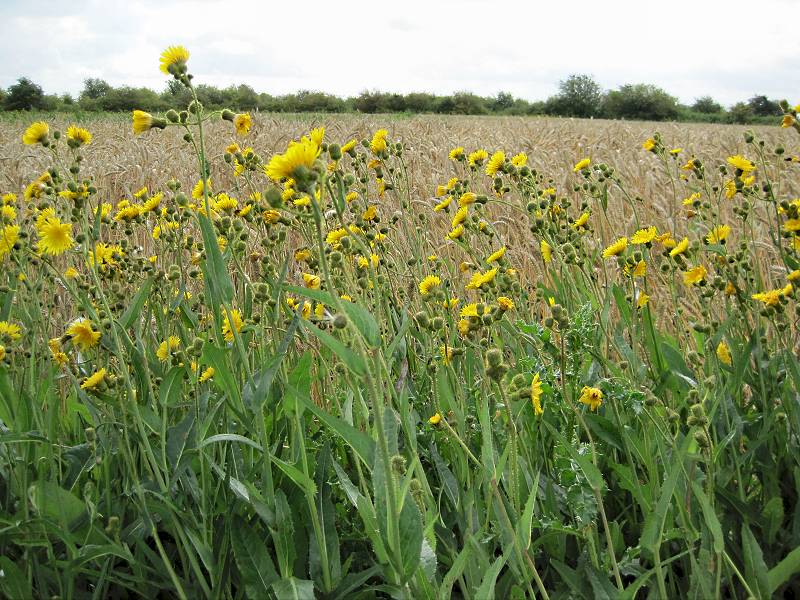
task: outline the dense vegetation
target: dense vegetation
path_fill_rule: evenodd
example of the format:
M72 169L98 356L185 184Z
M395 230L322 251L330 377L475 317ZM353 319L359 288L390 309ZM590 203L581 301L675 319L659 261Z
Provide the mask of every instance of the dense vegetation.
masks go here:
M340 113L357 111L363 113L424 113L478 115L494 114L511 115L541 115L607 118L611 119L666 120L724 123L769 123L782 113L777 102L759 94L726 110L709 96L698 98L691 106L681 105L675 98L656 86L643 84L625 85L616 90L603 91L599 84L587 75L572 75L560 83L558 94L544 101L530 101L502 92L493 97L481 97L468 92L445 95L422 93L401 94L365 91L356 97L344 98L317 91L303 91L281 96L258 93L246 84L222 89L210 85L200 84L193 90L201 104L210 109L228 108L241 111ZM187 89L172 80L160 94L148 88L114 87L100 79L92 78L85 80L83 89L77 99L67 94L61 96L45 94L40 86L26 78L21 78L4 92L0 90L0 103L5 111L32 110L77 112L146 110L159 111L185 107L192 98Z
M393 139L387 129L337 140L318 126L267 156L244 142L260 124L249 114L205 109L193 94L185 49L173 46L162 54L162 68L194 96L185 110L156 115L135 110L132 129L144 143L116 134L158 179L115 200L90 177L86 156L101 140L83 126L60 129L40 121L18 127L25 149L13 158L19 170L29 163L44 167L17 189L3 190L0 222L0 592L10 598L475 598L764 598L800 595L800 374L798 338L800 263L800 156L795 145L769 145L747 131L721 156L705 159L655 133L635 146L643 178L663 180L664 205L634 195L616 167L593 156L576 155L558 180L516 149L442 148L449 171L429 171L428 193L412 193L412 141ZM197 167L189 187L170 175L185 152ZM785 134L798 130L798 107L783 105ZM209 153L211 131L225 138L225 153Z

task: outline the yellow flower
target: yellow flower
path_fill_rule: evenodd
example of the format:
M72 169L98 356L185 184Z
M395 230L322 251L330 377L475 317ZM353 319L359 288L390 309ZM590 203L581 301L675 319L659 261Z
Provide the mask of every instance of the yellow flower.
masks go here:
M289 178L293 176L296 170L301 167L310 168L314 163L320 151L319 146L310 139L303 137L300 142L291 142L285 153L273 156L268 164L264 169L266 175L275 181L285 178Z
M84 351L96 346L101 336L100 332L94 330L92 322L83 318L79 318L72 322L66 330L66 335L69 336L73 344L80 347Z
M168 339L162 342L156 352L158 359L163 362L168 360L171 354L171 352L179 347L181 342L180 338L176 336L170 336Z
M530 394L535 416L540 416L545 413L541 405L541 397L543 393L541 380L539 375L537 372L532 379Z
M525 166L528 160L528 156L523 152L521 152L512 157L511 162L514 166L519 168Z
M577 172L582 170L585 169L590 166L591 162L589 158L584 158L575 164L573 168L573 172Z
M449 206L452 201L452 196L446 196L445 198L434 207L434 212L438 212L445 209Z
M800 219L790 219L785 222L783 227L784 231L789 232L795 232L800 231Z
M184 67L189 58L190 54L186 48L182 46L170 46L161 53L160 60L160 70L165 74L180 74L181 67Z
M505 154L501 151L497 151L492 155L487 164L485 171L488 176L493 176L500 170L503 165L505 161Z
M636 306L640 309L645 307L649 302L650 296L643 292L640 292L637 297Z
M349 235L351 233L345 228L338 228L340 229L333 230L329 232L326 237L326 243L335 248L339 248L341 239Z
M729 366L732 364L732 359L730 351L728 346L724 341L720 341L716 349L716 354L719 360L723 363Z
M230 312L231 319L229 321L228 311L223 309L224 316L223 323L222 332L226 341L231 343L234 339L233 328L237 333L241 331L244 322L238 309L231 309ZM233 326L232 330L231 322Z
M211 193L212 185L212 181L210 178L206 180L198 180L198 181L193 188L191 195L193 199L197 200L204 199L205 196L206 186L207 185L209 196Z
M458 203L461 208L465 208L470 205L476 202L477 198L476 194L472 192L466 192L459 198Z
M423 296L427 296L433 290L441 285L441 280L438 276L434 275L428 275L420 282L419 287L420 294Z
M464 148L459 146L450 150L449 155L449 160L459 160L464 154Z
M721 225L713 228L706 237L706 241L710 244L719 244L723 242L728 236L731 231L729 225Z
M249 131L252 125L252 119L249 113L242 113L236 115L233 120L234 126L238 135L242 136L246 135Z
M602 254L603 258L608 258L616 256L623 252L627 248L628 242L627 237L622 237L612 244L605 249Z
M320 289L321 285L321 278L316 275L304 272L302 275L304 282L305 286L310 289Z
M464 225L458 225L451 230L447 235L448 239L454 240L458 239L462 237L464 232Z
M443 364L450 364L454 355L453 348L445 345L440 345L440 353L442 357Z
M498 269L494 268L487 271L483 274L479 272L473 274L471 279L469 283L467 284L466 289L477 289L481 288L481 286L494 280Z
M91 143L92 139L92 134L86 129L72 125L67 128L66 135L67 139L72 141L79 146Z
M79 274L77 270L73 267L70 267L65 270L64 275L67 279L72 279L77 278Z
M442 418L441 414L437 412L432 416L428 419L429 424L433 425L437 425L441 422Z
M697 284L705 280L707 273L706 268L702 265L698 265L684 273L683 278L684 284L688 286Z
M207 381L213 377L215 373L215 368L211 367L206 368L201 374L199 378L199 383L203 383Z
M138 110L133 110L132 114L133 130L134 134L140 134L153 128L165 129L166 125L166 120L156 118L152 115L144 111Z
M506 251L506 247L504 246L499 249L490 255L486 260L487 263L492 263L497 261L501 259L504 255Z
M669 151L670 154L674 156L676 156L682 152L683 152L683 148L681 148L677 147L679 148L674 148Z
M756 169L756 166L749 160L740 155L735 155L727 158L728 164L732 166L736 169L741 171L744 173L748 173Z
M452 220L451 225L453 227L460 225L465 221L468 214L468 206L461 206L456 212Z
M545 263L549 263L552 259L552 248L543 238L540 242L540 251L542 256Z
M21 336L21 329L19 325L5 321L0 321L0 339L7 338L13 341L18 340Z
M107 371L105 368L102 368L86 378L82 384L80 385L81 389L93 389L100 385L104 381Z
M671 249L669 254L671 258L672 257L683 254L688 250L689 246L689 241L687 237L685 237Z
M590 215L588 212L583 212L579 218L572 224L572 227L577 229L585 226L589 219Z
M345 196L345 201L349 203L358 198L358 193L354 191L349 193Z
M766 306L774 306L779 304L781 297L790 294L793 289L792 283L790 283L783 288L775 289L758 293L752 295L752 298L763 303Z
M501 296L497 298L498 306L504 311L510 310L515 307L514 303L509 297Z
M579 401L589 407L591 411L595 411L602 405L603 394L601 390L597 388L585 386L582 389Z
M374 205L370 205L362 214L362 219L366 221L374 221L377 217L377 207Z
M648 138L642 145L645 150L649 151L653 151L656 145L656 141L651 138Z
M42 121L38 121L33 123L27 128L22 137L23 144L32 145L45 142L49 134L49 127L47 123Z
M787 275L787 280L792 282L800 280L800 269L795 269Z
M656 238L657 234L657 230L655 226L652 226L645 229L641 229L636 232L631 238L630 243L636 245L647 244L652 242Z
M794 117L791 115L784 115L782 120L781 127L785 128L792 127L796 121Z
M476 166L480 164L488 158L488 153L483 149L479 149L469 154L468 158L468 162L470 166Z
M681 168L684 170L693 170L695 167L694 159L689 159Z
M238 201L224 193L219 193L213 201L212 205L215 210L220 211L231 211L238 207Z
M626 263L624 273L633 277L644 277L646 274L646 264L644 260L640 260L632 269Z
M61 254L70 249L74 246L74 241L71 235L72 229L72 223L62 223L57 217L53 216L45 219L41 224L37 223L36 227L39 236L38 251L43 254L56 256Z
M385 129L378 129L374 134L370 143L370 148L373 153L377 155L378 154L385 151L387 148L386 136L387 138L389 131Z
M356 139L351 139L341 147L341 148L342 153L347 153L353 150L355 147L357 143Z
M10 253L13 249L19 238L20 226L18 225L5 225L0 232L0 259L4 259L5 255Z

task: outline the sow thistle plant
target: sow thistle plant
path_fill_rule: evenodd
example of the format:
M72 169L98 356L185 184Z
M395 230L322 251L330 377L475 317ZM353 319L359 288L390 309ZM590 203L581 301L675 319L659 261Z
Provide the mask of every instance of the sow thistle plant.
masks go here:
M322 126L303 132L274 154L258 151L258 119L228 110L207 111L198 100L185 47L165 49L159 67L192 94L188 107L158 115L133 110L131 128L142 144L157 144L174 130L198 166L192 181L170 179L113 199L85 174L85 149L96 141L85 128L33 122L21 136L50 166L26 186L3 194L0 215L0 475L3 519L1 591L10 597L154 594L193 597L633 597L641 590L654 597L764 597L797 594L797 438L800 425L796 286L800 280L800 206L796 162L747 133L736 154L716 158L674 147L657 132L642 143L643 162L656 173L675 209L657 223L600 154L574 157L566 182L543 171L534 150L455 147L446 152L450 172L429 183L430 198L419 198L407 175L408 148L386 129L334 142ZM226 122L223 158L213 161L207 150L211 121ZM783 103L783 128L797 128L797 109ZM627 219L612 222L607 210L618 203Z

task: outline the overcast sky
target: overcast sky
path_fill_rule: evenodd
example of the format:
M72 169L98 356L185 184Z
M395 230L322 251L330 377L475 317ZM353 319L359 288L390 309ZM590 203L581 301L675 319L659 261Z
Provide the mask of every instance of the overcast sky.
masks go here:
M47 93L79 92L86 77L100 77L115 85L147 86L162 91L167 80L158 69L159 53L168 45L183 44L191 51L190 70L198 82L221 86L242 83L275 95L306 89L353 96L365 89L399 92L424 91L443 94L466 90L489 96L503 90L532 101L555 93L559 81L571 73L591 73L605 89L636 82L656 83L686 103L707 94L728 105L759 93L800 103L800 37L797 20L799 0L701 0L679 2L648 0L553 0L539 1L438 0L342 1L330 0L258 0L175 2L167 0L0 0L0 21L4 37L0 51L0 86L7 87L23 74L41 85Z

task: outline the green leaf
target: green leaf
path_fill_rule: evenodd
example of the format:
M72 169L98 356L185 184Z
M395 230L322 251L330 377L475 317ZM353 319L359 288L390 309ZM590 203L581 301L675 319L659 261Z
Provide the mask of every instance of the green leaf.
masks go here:
M741 527L742 539L742 549L744 558L745 570L745 578L753 593L762 599L768 599L771 595L768 572L768 570L763 558L763 552L748 525L745 521Z
M189 411L181 422L167 430L166 443L166 453L171 467L176 470L180 464L180 460L187 446L192 447L193 429L195 418L195 411Z
M217 308L222 304L230 304L233 297L233 285L221 253L213 226L210 220L206 215L198 214L202 234L205 253L205 258L202 263L204 277L212 302Z
M64 529L74 530L86 516L86 507L84 503L71 493L52 482L46 481L37 481L32 484L29 494L32 503L36 511L40 516L58 522Z
M182 384L185 371L183 367L172 367L164 377L159 388L159 399L163 407L167 407L174 408L179 404L182 398Z
M769 593L773 594L780 586L789 581L792 576L800 571L800 546L793 550L773 568L768 573L768 581Z
M0 590L5 598L17 598L22 599L34 597L33 591L23 571L7 556L0 556Z
M295 332L299 325L300 319L296 314L290 323L278 349L276 355L262 371L254 376L255 385L249 382L245 385L242 396L245 404L249 407L252 412L258 414L268 396L274 380L275 376L280 368L280 366L287 353L289 345L294 338Z
M713 541L713 545L714 551L717 555L721 554L724 548L724 539L723 534L719 520L708 498L699 484L693 481L691 485L694 494L700 503L706 525L711 533Z
M275 595L279 600L313 600L315 599L313 582L308 580L301 580L293 577L292 577L275 582L272 587Z
M262 446L256 442L239 434L216 434L205 439L198 445L198 449L204 447L213 443L229 441L232 442L236 442L245 444L263 452Z
M571 443L567 442L558 430L553 427L550 423L546 423L547 426L568 452L573 459L577 462L587 479L592 488L599 490L604 490L605 484L602 474L596 466L592 463L591 458L578 452Z
M214 376L212 380L219 389L228 395L229 398L236 400L240 398L239 390L235 380L228 366L225 353L220 349L209 343L206 343L203 348L202 355L202 361L214 368Z
M460 578L466 566L472 551L472 544L465 543L462 549L453 561L449 570L445 575L439 588L438 600L449 600L451 597L452 587L456 580Z
M497 577L504 566L506 559L504 554L503 556L498 557L485 574L483 580L474 597L482 599L491 599L495 598L495 589Z
M278 578L267 548L255 528L243 520L237 519L231 529L231 543L235 560L247 595L251 598L265 598L270 596L270 587Z
M404 502L399 517L400 550L402 561L404 579L403 584L413 576L420 562L423 538L423 527L421 515L417 506L409 493Z
M336 355L354 374L361 376L366 373L366 366L362 358L336 338L330 334L320 329L310 322L303 320L302 325L305 330L313 335L318 339Z
M145 300L149 297L150 290L153 284L153 278L148 278L141 286L123 315L120 319L120 325L125 329L130 328L138 318L144 305Z
M316 494L316 485L313 480L293 465L273 456L270 460L277 466L296 484L305 492L312 494Z
M672 464L667 478L661 489L661 494L653 511L646 516L644 525L640 539L640 546L654 551L660 547L662 532L668 508L671 503L673 494L679 477L683 471L683 461L691 441L691 436L686 436L683 441L677 454L672 457Z
M367 465L372 465L374 460L374 453L375 443L367 434L356 429L341 419L328 413L316 405L307 397L300 395L297 390L293 390L302 404L327 426L344 439L344 440Z

